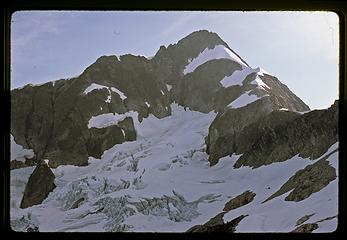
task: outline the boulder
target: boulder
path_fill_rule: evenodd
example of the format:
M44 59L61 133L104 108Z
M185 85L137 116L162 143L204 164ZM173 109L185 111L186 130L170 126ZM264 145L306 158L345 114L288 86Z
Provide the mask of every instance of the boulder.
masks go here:
M54 183L55 177L53 173L49 167L45 164L38 164L31 175L25 188L24 194L19 208L25 208L42 203L42 202L55 187L56 187Z
M256 194L251 191L248 190L237 196L226 203L223 209L223 211L229 212L230 211L234 209L238 208L247 204L253 201L253 200L256 195Z

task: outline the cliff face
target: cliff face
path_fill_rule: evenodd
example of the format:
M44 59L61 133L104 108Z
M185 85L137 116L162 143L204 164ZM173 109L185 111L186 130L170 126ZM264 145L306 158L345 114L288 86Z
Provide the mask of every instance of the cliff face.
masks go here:
M284 110L272 110L267 104L257 105L262 102L256 102L244 108L236 109L220 115L216 117L209 130L209 134L206 141L210 155L210 161L212 165L216 163L218 159L227 155L236 154L243 154L235 164L234 167L249 166L255 168L275 162L284 161L298 154L303 157L308 157L312 159L316 159L326 152L329 147L337 141L338 131L338 100L328 110L317 110L302 114L295 112ZM264 109L265 106L269 107Z
M51 166L55 167L62 164L87 165L88 155L99 159L103 151L117 144L126 141L132 141L136 139L136 132L134 126L134 121L140 121L150 113L160 118L170 115L170 103L165 84L154 81L148 61L144 58L127 55L121 57L120 61L115 57L101 57L92 65L83 72L79 77L67 80L59 80L54 83L50 82L39 86L28 85L21 89L14 89L11 94L11 132L16 142L26 148L34 150L37 163L45 158L50 159ZM90 118L107 113L121 115L131 111L138 113L136 118L126 117L116 124L101 128L95 127L88 127Z

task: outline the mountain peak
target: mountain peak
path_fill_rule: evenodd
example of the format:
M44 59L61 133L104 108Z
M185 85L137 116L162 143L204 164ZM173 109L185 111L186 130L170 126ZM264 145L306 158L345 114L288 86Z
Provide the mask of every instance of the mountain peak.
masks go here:
M211 32L207 30L199 30L191 33L185 37L180 40L179 40L177 44L182 44L187 41L196 41L213 42L213 41L217 43L217 44L221 44L227 46L227 45L220 37L217 33Z
M248 66L216 33L202 30L191 33L177 43L166 47L162 46L154 57L149 59L129 54L118 56L101 56L80 75L67 81L61 80L37 86L28 86L11 91L11 170L11 226L16 231L138 231L142 232L175 231L274 231L288 231L304 218L293 211L298 207L311 215L317 227L321 217L331 219L337 217L337 185L336 176L338 144L338 101L328 110L309 111L308 106L275 77L261 69ZM53 210L58 217L49 222ZM280 205L279 211L267 211ZM50 166L41 165L47 160ZM30 215L25 208L30 206ZM242 215L237 211L242 206ZM322 225L322 230L331 230ZM259 220L259 214L265 217Z

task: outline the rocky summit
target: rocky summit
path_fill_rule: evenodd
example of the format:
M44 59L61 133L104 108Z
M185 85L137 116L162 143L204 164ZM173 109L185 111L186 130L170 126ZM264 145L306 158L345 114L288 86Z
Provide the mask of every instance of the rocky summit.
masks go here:
M338 136L338 99L328 109L312 110L276 77L259 67L252 67L215 33L203 30L190 34L176 43L161 47L152 58L128 54L120 56L102 56L76 77L52 81L39 85L29 84L11 91L11 227L16 231L63 231L197 232L331 232L337 228Z

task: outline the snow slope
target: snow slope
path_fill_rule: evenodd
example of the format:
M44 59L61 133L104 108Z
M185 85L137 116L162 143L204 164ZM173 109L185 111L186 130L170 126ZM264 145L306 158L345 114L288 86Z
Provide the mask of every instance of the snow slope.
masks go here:
M238 108L243 107L261 98L253 94L248 94L252 91L248 91L244 93L239 97L233 101L229 104L228 103L228 107L233 108Z
M248 75L252 73L256 73L256 79L251 82L251 84L257 85L265 91L264 87L266 87L270 89L259 77L264 75L264 73L270 75L264 69L260 68L259 67L254 69L250 67L244 66L242 66L242 70L237 70L234 72L229 76L224 77L220 82L224 88L227 88L231 86L238 85L243 85L242 83Z
M248 75L252 73L257 73L256 78L250 83L255 85L259 88L264 89L262 90L270 89L259 77L260 75L269 74L263 69L258 67L254 69L250 67L242 60L228 48L222 45L218 45L211 49L207 48L202 52L194 59L190 59L188 64L185 67L183 73L186 74L193 72L197 67L203 64L208 61L216 59L229 59L233 61L237 62L241 65L242 69L241 70L237 70L230 75L223 78L220 82L225 89L231 86L238 85L243 85L242 83Z
M183 73L186 74L193 72L197 67L208 61L215 59L223 59L223 58L232 60L238 62L241 66L246 67L247 65L235 54L229 49L223 45L216 45L213 49L209 49L207 48L202 52L195 58L191 60L185 68Z
M11 134L10 138L11 144L11 158L10 156L11 161L14 160L25 162L25 158L30 158L34 157L34 153L32 149L24 149L23 146L20 145L16 143L12 134Z
M138 140L117 145L105 151L101 159L89 158L89 165L84 167L70 166L60 166L54 170L56 187L42 204L23 209L18 208L25 183L32 171L32 167L13 170L11 174L11 213L12 227L20 231L24 222L20 220L24 216L38 226L40 231L105 231L178 232L185 231L195 225L204 223L222 211L225 204L232 198L247 190L252 190L257 194L253 202L226 214L224 219L228 220L245 213L250 215L241 221L237 228L237 232L246 232L273 231L286 232L294 229L296 221L305 214L317 213L312 217L312 221L337 214L337 180L333 181L324 189L299 203L282 201L285 196L275 198L263 204L260 203L271 195L297 171L316 161L314 161L296 156L289 160L254 169L247 167L233 169L233 164L241 155L222 158L217 165L210 167L205 149L204 139L208 132L208 128L216 115L212 112L207 114L186 110L173 103L171 116L159 119L151 115L140 123L135 119L137 115L133 113ZM320 222L317 231L333 231L337 224L335 220ZM337 152L328 159L337 168ZM330 148L328 152L336 148L337 144Z

